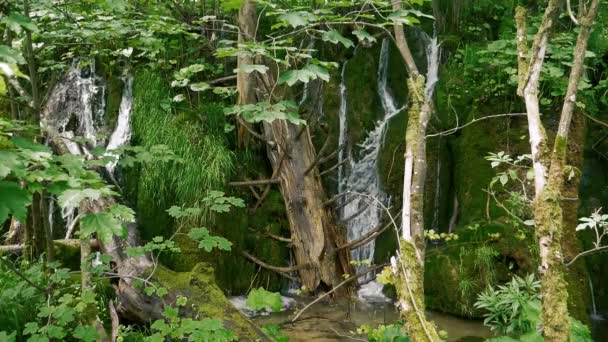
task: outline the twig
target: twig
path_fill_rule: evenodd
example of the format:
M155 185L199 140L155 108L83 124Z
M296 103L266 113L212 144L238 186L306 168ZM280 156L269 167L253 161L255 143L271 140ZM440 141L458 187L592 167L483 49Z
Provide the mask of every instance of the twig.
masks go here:
M455 127L445 131L437 133L426 135L427 138L435 137L440 136L446 136L454 133L468 126L481 121L488 119L503 117L518 116L526 116L526 113L505 113L507 114L502 114L490 115L475 119L465 124L460 126L458 125Z
M279 179L274 178L276 179L256 180L250 181L230 182L229 185L234 186L245 186L260 185L275 184L279 183Z
M393 223L389 223L384 226L380 225L360 238L338 247L336 250L339 251L345 249L353 249L363 245L376 238L390 227ZM394 216L396 217L400 216L401 212Z
M608 246L604 246L600 247L597 247L583 252L576 255L572 260L565 264L566 267L568 267L572 265L578 258L588 255L601 252L608 250Z
M390 264L386 263L385 264L379 265L352 276L343 281L339 284L334 287L329 291L320 296L316 299L308 304L297 313L291 321L292 323L296 321L300 316L304 312L313 305L317 303L331 294L341 287L350 282L358 278L374 271L385 267Z
M268 264L258 259L245 251L241 251L241 254L251 261L262 267L275 272L295 282L299 279L288 274L289 273L301 269L310 267L308 264L289 267L279 267Z
M120 324L119 318L112 300L110 300L108 304L108 309L111 319L111 340L112 342L116 342L119 334L119 330Z

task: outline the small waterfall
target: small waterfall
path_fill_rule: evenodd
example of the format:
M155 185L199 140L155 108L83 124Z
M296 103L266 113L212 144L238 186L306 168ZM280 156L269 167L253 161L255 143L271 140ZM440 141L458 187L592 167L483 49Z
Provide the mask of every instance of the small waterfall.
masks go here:
M387 201L386 194L382 191L377 166L377 162L381 147L389 120L398 113L393 97L388 88L387 84L390 41L386 38L382 44L378 72L378 91L384 111L384 116L368 134L365 140L360 145L359 159L355 161L351 158L348 172L342 167L339 174L339 192L347 192L358 193L373 197L383 202ZM381 224L383 211L367 197L352 194L347 196L339 216L347 228L347 236L349 241L357 240ZM346 101L343 69L343 76L340 90L341 94L340 117L340 143L343 147L346 143L347 128L346 115ZM352 260L361 261L373 259L375 241L372 241L351 251ZM367 266L357 266L357 273L365 270ZM372 278L371 274L366 277L360 277L361 281L366 281ZM340 160L345 160L346 151L342 150ZM375 288L373 293L378 294Z
M117 124L115 129L110 138L106 148L106 151L114 150L128 143L131 137L131 112L133 104L133 93L132 89L133 79L132 75L129 74L122 79L124 86L120 105ZM106 166L107 171L111 174L113 173L118 161L118 157L110 152L106 154L116 157L116 160L109 162Z
M426 98L431 99L434 94L436 84L439 79L439 69L441 52L440 45L435 32L433 37L430 38L424 33L427 42L426 45L426 50L427 68L425 90L425 94Z
M598 313L596 303L594 289L592 280L590 275L588 275L588 280L590 291L592 304L592 308L591 319L597 321L601 321L605 319L602 315Z

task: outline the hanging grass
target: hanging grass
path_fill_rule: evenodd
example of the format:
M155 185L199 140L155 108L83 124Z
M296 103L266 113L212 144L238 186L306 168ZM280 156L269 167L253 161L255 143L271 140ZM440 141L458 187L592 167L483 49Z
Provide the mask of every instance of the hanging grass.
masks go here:
M219 134L218 125L223 126L223 121L218 120L218 111L223 116L220 105L200 106L195 110L186 108L183 113L175 114L171 108L171 90L157 71L143 70L134 77L134 100L133 121L134 143L143 146L162 144L166 145L183 159L182 163L170 165L160 163L143 166L138 172L137 197L137 205L145 217L159 218L158 210L163 211L173 205L196 207L209 190L221 190L234 168L234 154L227 146L225 138ZM203 213L197 223L209 219L209 213ZM162 225L164 220L151 219L152 225ZM209 117L213 120L205 120Z

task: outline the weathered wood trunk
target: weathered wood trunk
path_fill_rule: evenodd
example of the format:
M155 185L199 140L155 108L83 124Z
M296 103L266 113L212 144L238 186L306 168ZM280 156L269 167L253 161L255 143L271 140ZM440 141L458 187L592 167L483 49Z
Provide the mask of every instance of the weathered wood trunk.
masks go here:
M315 290L322 284L332 287L340 282L342 274L349 273L350 269L347 250L337 251L336 247L345 243L344 234L337 231L333 213L324 206L326 197L317 166L313 164L316 160L316 152L307 127L294 125L285 120L276 120L271 123L263 123L264 137L268 144L267 154L279 183L280 189L284 199L291 233L292 246L297 266L307 266L298 270L302 284L309 290ZM276 82L269 73L260 76L256 80L253 73L247 74L239 72L237 79L237 88L239 92L239 104L255 103L259 101L269 101L269 90ZM240 39L255 41L254 37L256 24L255 5L252 1L244 1L239 14ZM245 54L239 54L239 66L254 64L253 59ZM255 64L263 64L264 60L256 59Z
M324 206L326 198L317 167L305 174L309 167L315 161L316 153L307 127L294 125L283 120L277 120L272 123L264 124L265 137L269 140L277 143L271 147L267 147L268 156L274 169L279 169L280 188L285 203L291 230L291 238L295 257L297 265L309 265L308 268L300 269L299 273L302 283L307 289L314 290L322 283L330 287L338 284L341 280L341 275L349 271L347 251L337 252L336 247L345 243L342 235L337 231L334 218L331 211Z

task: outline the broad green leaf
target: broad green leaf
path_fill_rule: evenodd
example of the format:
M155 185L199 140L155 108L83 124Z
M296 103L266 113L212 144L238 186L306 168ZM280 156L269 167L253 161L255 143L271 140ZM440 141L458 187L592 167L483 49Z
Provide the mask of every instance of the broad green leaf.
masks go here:
M25 60L21 53L5 45L0 45L0 60L9 64L26 64ZM0 69L6 76L13 76L13 74L6 75L7 72L6 67ZM12 68L8 69L12 71Z
M5 222L9 215L13 215L19 222L25 222L27 218L27 208L31 203L31 194L27 191L21 188L20 184L15 182L0 181L0 224Z
M194 83L190 85L190 89L193 91L199 92L200 91L204 91L211 88L211 87L208 83L202 82L198 82L200 83Z
M370 35L367 31L363 30L354 30L352 33L357 37L360 42L367 41L371 43L376 42L376 38Z
M93 326L78 326L74 331L73 336L76 338L85 342L94 342L98 340L99 339L99 335L96 330Z
M323 41L326 41L334 44L338 44L338 43L342 44L345 48L349 48L355 45L353 43L351 40L344 37L337 31L335 30L331 30L323 33L322 38Z
M270 292L261 287L260 288L251 290L247 297L246 304L249 309L257 311L268 309L269 310L276 312L280 311L281 307L281 298L280 293Z
M81 228L80 233L86 236L90 236L95 233L102 242L106 243L110 242L113 236L124 236L124 228L121 222L112 214L105 212L100 212L102 213L91 214L84 216L80 219L80 226Z
M330 76L326 68L319 65L312 64L308 64L303 68L299 70L289 70L280 74L278 81L278 84L282 84L286 83L290 87L294 85L299 82L306 83L310 81L318 78L324 81L329 81Z
M36 25L32 23L30 19L19 13L12 11L10 15L3 17L0 21L6 25L9 29L16 33L21 33L22 29L24 29L33 32L38 32L38 29Z
M311 22L317 21L317 17L313 14L309 12L301 11L295 12L289 12L279 15L279 20L285 23L294 28L307 25Z
M63 208L77 208L83 200L87 199L94 200L98 200L101 196L101 191L94 189L81 189L83 190L75 189L65 190L58 198L59 205Z

